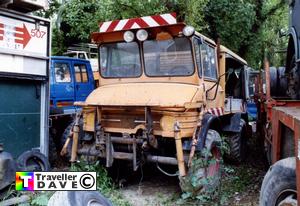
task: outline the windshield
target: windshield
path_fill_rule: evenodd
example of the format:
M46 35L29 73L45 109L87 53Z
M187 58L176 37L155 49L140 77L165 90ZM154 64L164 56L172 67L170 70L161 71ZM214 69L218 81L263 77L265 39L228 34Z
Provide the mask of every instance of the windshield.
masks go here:
M100 48L100 72L103 77L115 77L119 78L124 77L122 78L129 77L139 77L142 73L140 59L139 48L136 42L127 43L123 42L121 43L104 44Z
M192 55L192 51L191 47L190 40L186 38L175 38L161 41L155 40L149 40L145 41L143 45L144 51L145 67L145 71L148 76L186 76L194 74L194 67Z

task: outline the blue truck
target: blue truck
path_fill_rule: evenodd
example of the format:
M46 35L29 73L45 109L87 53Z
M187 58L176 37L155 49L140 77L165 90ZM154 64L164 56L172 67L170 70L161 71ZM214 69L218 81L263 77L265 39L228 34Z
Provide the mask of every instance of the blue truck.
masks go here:
M90 61L82 59L77 58L73 58L62 56L51 56L51 64L49 73L50 79L50 114L49 119L50 123L49 134L49 160L53 163L57 158L57 153L61 148L63 144L61 138L65 130L68 126L73 120L74 116L79 108L77 108L72 104L76 101L84 101L87 97L95 88L95 83L91 66Z
M91 91L93 91L95 87L95 84L92 69L89 61L87 60L80 59L61 56L54 56L51 58L50 81L50 108L61 109L63 114L73 113L76 108L72 105L76 101L84 101Z

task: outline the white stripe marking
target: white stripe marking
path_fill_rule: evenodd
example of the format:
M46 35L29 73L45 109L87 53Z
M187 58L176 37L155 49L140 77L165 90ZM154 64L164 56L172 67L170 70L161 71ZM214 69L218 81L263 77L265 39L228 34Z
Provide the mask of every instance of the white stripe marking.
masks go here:
M128 21L128 19L126 19L119 21L119 22L115 28L114 31L118 31L122 30Z
M100 32L106 32L112 22L113 21L107 21L109 22L104 22L101 26L100 28Z
M214 108L214 112L216 116L218 116L218 112L217 108Z
M146 17L142 17L143 20L151 27L159 26L159 25L152 17L148 16Z
M168 24L176 24L177 23L176 18L175 18L170 14L162 14L164 15L160 15L164 20L168 22Z
M131 27L131 29L137 29L141 27L136 23L134 23Z
M218 108L220 109L220 114L223 115L223 109L222 108Z

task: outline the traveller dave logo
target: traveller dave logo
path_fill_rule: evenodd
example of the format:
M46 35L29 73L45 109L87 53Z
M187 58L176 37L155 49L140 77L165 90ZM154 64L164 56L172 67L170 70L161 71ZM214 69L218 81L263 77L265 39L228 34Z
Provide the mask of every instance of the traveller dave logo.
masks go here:
M16 190L23 190L27 191L27 190L31 191L34 190L34 173L32 172L16 172Z
M64 191L77 190L81 191L86 190L96 190L96 172L16 172L16 190L23 191Z

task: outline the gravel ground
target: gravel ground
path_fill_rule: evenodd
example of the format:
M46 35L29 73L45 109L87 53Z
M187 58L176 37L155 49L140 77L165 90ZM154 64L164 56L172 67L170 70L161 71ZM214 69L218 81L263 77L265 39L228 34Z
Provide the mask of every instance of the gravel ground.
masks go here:
M250 142L248 146L252 149L249 152L248 157L244 163L240 165L233 165L226 163L223 172L221 189L218 200L215 200L206 205L251 206L259 206L259 197L260 187L267 168L262 152L257 148L253 142ZM182 205L188 206L189 205L198 205L202 203L191 201L184 201L181 197L181 191L179 187L177 177L168 177L157 170L155 166L151 166L148 168L144 168L144 172L142 181L140 181L141 177L141 171L137 172L133 175L129 175L129 178L122 179L120 185L121 186L119 190L126 199L134 206L141 206Z

